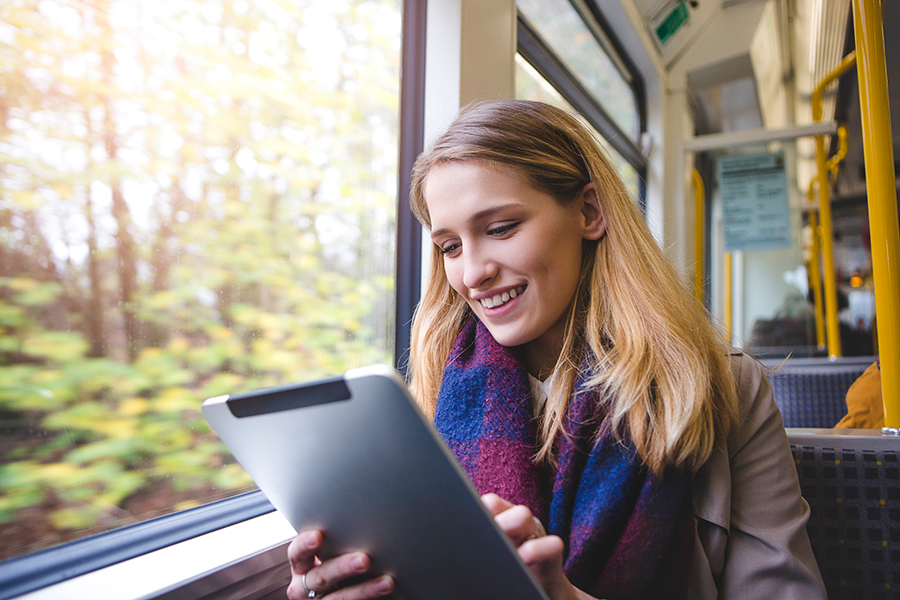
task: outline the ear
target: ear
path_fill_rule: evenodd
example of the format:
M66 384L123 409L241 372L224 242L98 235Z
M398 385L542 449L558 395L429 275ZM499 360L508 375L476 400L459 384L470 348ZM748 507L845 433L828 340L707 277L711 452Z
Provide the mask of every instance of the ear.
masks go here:
M606 228L606 221L601 209L599 200L593 181L586 185L581 194L581 209L584 219L584 225L583 238L589 240L599 240L605 234Z

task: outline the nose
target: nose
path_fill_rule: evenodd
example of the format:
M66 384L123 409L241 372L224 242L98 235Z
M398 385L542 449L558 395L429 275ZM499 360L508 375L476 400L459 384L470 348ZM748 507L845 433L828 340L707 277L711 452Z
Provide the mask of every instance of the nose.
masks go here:
M463 282L466 287L470 289L477 289L483 287L491 281L498 274L498 267L495 261L476 249L469 248L470 252L464 253L464 265Z

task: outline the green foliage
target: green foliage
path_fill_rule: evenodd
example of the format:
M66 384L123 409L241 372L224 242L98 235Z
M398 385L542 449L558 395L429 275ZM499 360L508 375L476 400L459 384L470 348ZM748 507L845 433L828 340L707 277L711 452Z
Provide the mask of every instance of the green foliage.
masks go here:
M103 526L149 490L165 488L184 498L253 484L203 420L198 407L208 397L334 374L354 366L391 360L393 285L393 235L398 74L399 6L395 0L298 3L221 1L198 6L181 0L111 0L104 10L57 0L18 0L0 5L0 18L16 43L0 46L0 251L0 415L14 423L0 448L0 531L34 505L50 511L48 523L62 531Z
M214 471L212 476L212 480L215 485L223 489L239 489L247 487L253 484L252 480L246 472L236 463L232 463L223 466Z
M10 304L0 301L0 326L5 327L17 327L23 324L26 320L27 311L22 307ZM17 338L8 338L12 341L17 342L8 349L13 350L19 346Z
M87 503L77 503L67 507L54 511L50 516L50 520L54 527L61 530L73 530L86 529L92 527L101 517L103 512L101 508Z
M5 278L9 289L15 292L13 300L17 305L25 307L30 306L39 306L49 304L56 300L61 290L61 286L56 282L39 281L32 279L19 277L21 278Z
M0 367L0 410L17 413L29 410L51 410L60 405L59 401L50 391L24 382L29 381L37 375L39 368L33 365L12 365Z
M46 331L30 335L22 341L22 350L25 354L51 362L60 363L72 356L82 356L87 348L87 343L81 335L71 332Z
M32 461L24 460L0 466L0 487L6 491L0 498L0 515L6 520L12 520L15 516L17 510L42 502L46 494L46 489L40 485L41 481L36 470L37 464Z

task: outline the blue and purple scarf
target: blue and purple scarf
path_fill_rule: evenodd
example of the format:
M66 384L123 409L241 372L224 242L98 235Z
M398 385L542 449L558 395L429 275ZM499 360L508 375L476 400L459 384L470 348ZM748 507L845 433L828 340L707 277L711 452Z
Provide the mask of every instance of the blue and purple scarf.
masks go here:
M596 597L614 599L685 598L693 550L694 530L689 477L672 469L660 479L649 473L632 448L607 435L595 444L595 432L605 410L597 394L591 391L574 394L564 424L569 435L557 439L557 470L534 464L537 436L528 376L516 349L500 346L481 322L474 318L465 325L451 351L444 374L436 410L435 425L481 494L493 492L512 503L528 506L552 534L560 536L565 543L564 568L571 583Z

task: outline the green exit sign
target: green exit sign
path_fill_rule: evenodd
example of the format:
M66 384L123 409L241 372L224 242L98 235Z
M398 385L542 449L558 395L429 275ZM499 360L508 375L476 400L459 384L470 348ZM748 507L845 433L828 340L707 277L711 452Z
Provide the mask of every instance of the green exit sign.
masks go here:
M680 1L655 28L656 35L661 45L665 45L672 36L689 20L690 14L686 1Z

